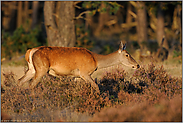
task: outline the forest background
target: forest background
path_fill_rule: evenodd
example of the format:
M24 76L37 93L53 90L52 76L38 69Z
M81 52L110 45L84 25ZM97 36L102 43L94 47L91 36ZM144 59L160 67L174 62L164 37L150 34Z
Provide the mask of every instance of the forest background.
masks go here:
M55 2L24 1L14 2L6 1L1 1L1 16L2 20L1 27L1 60L10 59L14 56L18 56L24 54L27 49L42 45L53 46L63 46L70 47L74 46L87 48L97 53L107 54L112 52L117 49L120 41L121 40L127 43L127 48L130 53L134 53L136 50L141 52L136 55L138 59L144 55L146 56L156 54L158 48L162 47L168 51L169 51L169 56L180 56L182 47L182 1L170 2L138 2L133 1L123 2L91 2L87 1L83 2L77 1L63 2ZM162 38L165 37L165 40L162 44Z

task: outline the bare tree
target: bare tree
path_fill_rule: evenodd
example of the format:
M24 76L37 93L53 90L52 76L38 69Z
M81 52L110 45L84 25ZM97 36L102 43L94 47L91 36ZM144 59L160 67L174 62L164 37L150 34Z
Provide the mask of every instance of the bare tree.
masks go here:
M137 7L136 5L137 13L137 30L138 38L138 42L141 48L142 49L146 48L143 44L144 41L145 43L148 39L147 34L147 16L145 4L144 2L137 2Z
M2 4L1 7L1 11L2 9L1 14L2 14L1 16L2 20L0 21L2 21L1 25L3 30L13 32L16 28L16 20L15 22L16 18L16 7L17 3L16 1L8 2L10 1L6 2L8 1L4 1L0 3Z
M173 32L174 30L174 35L173 40L171 45L173 45L173 49L176 49L176 45L174 44L178 44L178 49L182 49L181 45L182 47L182 25L181 21L182 17L181 12L181 10L182 12L181 7L179 3L174 9L173 17L172 28ZM179 39L179 42L178 42L175 40Z
M107 12L101 12L99 13L98 24L97 29L95 31L95 33L94 31L95 36L99 36L101 31L103 28L105 24L108 20L109 16ZM100 9L105 8L106 8L106 4L103 2L101 2L101 4Z
M31 28L33 29L36 25L38 22L38 13L39 5L39 1L33 1L33 8L32 19L32 23Z
M47 34L48 44L50 46L56 46L71 47L75 45L75 27L73 17L74 19L75 13L74 2L72 1L61 1L57 2L53 1L46 1L44 4L44 15L46 30Z
M164 27L165 23L164 25L164 14L162 9L163 5L162 7L162 2L160 2L158 6L157 21L157 26L156 31L157 35L157 39L159 46L161 46L162 40L163 36L165 36L165 34L164 29L165 31ZM164 45L165 48L168 49L169 49L166 38L165 39L164 44L163 43L162 45Z
M129 26L132 21L132 15L130 13L132 9L132 6L130 2L128 2L127 4L127 8L126 15L127 13L126 18L126 23L128 26L126 29L127 33L129 31L130 27L131 26Z
M22 9L22 1L19 1L18 3L17 16L17 27L20 27L23 22L22 17L23 10Z

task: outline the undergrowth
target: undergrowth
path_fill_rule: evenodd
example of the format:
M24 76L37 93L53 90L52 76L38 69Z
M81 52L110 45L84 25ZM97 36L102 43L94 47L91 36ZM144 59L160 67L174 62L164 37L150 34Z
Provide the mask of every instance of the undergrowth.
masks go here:
M104 73L103 78L95 83L99 84L100 94L91 93L91 85L86 83L82 80L76 80L72 77L63 77L57 78L52 76L46 75L42 78L41 82L38 85L34 90L34 95L31 94L31 90L21 87L17 86L13 77L14 75L13 73L9 73L4 74L5 80L1 85L1 109L5 112L9 114L16 114L17 117L13 118L18 120L18 118L28 121L57 121L59 118L59 121L76 121L74 120L67 120L63 118L65 117L54 116L54 113L49 114L43 110L48 110L53 112L67 110L84 114L88 114L90 117L94 117L90 121L181 121L182 112L181 102L182 92L182 78L178 78L172 77L164 70L163 66L157 67L153 64L149 64L147 67L143 66L134 72L132 77L127 79L127 73L123 70L119 69ZM175 114L172 117L176 116L176 118L172 118L168 115L172 114L169 112L173 112ZM33 117L32 115L36 113L39 114L39 117ZM152 119L151 116L152 112L155 112ZM172 100L176 98L176 102ZM170 111L168 107L172 107ZM172 106L176 104L178 106ZM170 117L166 119L165 117Z
M39 27L37 27L32 30L28 31L22 26L21 26L15 30L12 35L7 32L3 31L1 33L1 44L2 46L1 53L2 51L1 58L6 58L11 59L14 55L23 54L25 53L27 49L42 45L46 43L46 39L42 37L42 29L41 31Z

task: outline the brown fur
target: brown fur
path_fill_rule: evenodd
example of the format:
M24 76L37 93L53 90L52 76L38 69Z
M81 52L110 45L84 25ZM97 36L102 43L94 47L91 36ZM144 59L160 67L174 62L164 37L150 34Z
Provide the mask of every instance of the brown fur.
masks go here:
M25 59L28 63L29 61L29 56L31 49L27 50L27 51L25 55Z
M32 83L30 84L30 88L35 88L38 83L39 83L39 79L44 76L48 71L52 76L73 75L79 77L92 84L92 87L95 87L99 92L99 89L97 85L91 77L91 74L98 68L104 68L113 65L118 64L122 62L124 64L133 68L138 68L139 66L138 64L125 49L126 45L121 44L121 48L117 51L108 55L101 55L93 53L90 51L84 48L72 47L73 48L65 47L47 47L43 46L35 48L26 51L25 58L28 63L29 68L25 75L21 78L19 80L19 85L23 84L27 81L34 77Z
M33 62L34 66L41 67L41 65L48 68L48 66L50 67L49 70L53 70L54 71L56 75L70 75L74 74L73 71L79 69L81 73L82 71L88 73L86 74L91 74L96 68L97 67L97 63L94 58L92 54L87 50L83 48L77 48L55 47L43 47L33 54ZM86 66L90 66L91 67L86 67ZM81 62L78 62L79 61ZM36 67L35 68L36 70Z

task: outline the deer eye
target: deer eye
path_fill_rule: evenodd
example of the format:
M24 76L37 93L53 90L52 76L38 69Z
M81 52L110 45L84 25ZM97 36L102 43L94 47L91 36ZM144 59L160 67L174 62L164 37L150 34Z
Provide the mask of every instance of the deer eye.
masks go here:
M128 53L126 56L127 57L129 57Z

